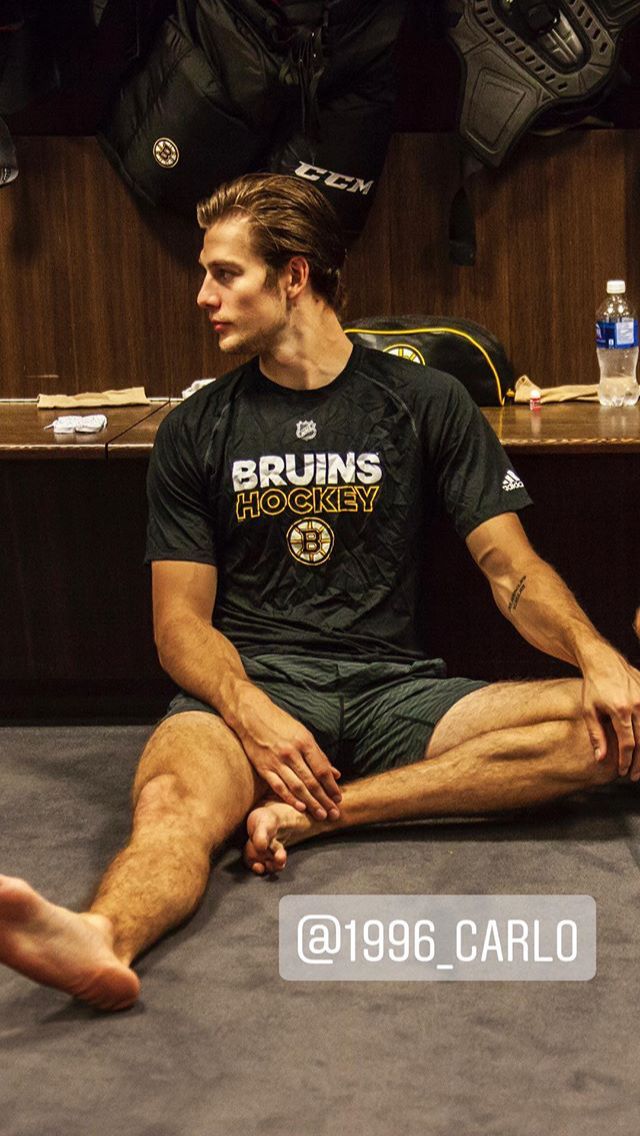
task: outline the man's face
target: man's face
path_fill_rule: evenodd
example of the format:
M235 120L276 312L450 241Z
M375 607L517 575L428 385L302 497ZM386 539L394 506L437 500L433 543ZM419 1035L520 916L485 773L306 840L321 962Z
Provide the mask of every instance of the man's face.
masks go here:
M206 230L200 262L207 273L197 298L198 305L207 311L214 330L219 335L219 349L226 353L260 353L273 346L279 335L287 327L287 305L284 290L278 282L273 288L267 285L267 264L253 252L249 222L245 219L231 218L218 222Z

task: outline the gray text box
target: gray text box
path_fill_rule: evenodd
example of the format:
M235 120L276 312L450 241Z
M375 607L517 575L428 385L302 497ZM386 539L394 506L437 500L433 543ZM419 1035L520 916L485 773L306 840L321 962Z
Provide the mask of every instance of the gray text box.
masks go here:
M281 978L294 981L589 981L596 974L596 906L594 898L584 895L290 895L282 898L279 907L279 965Z

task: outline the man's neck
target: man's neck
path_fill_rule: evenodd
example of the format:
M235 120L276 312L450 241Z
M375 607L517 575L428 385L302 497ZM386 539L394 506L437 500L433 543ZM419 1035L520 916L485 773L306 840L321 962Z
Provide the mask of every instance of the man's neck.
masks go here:
M344 333L333 310L324 305L314 310L304 305L294 315L289 325L275 343L260 353L259 360L262 373L277 384L291 389L306 390L318 389L331 383L345 368L353 349L353 344Z

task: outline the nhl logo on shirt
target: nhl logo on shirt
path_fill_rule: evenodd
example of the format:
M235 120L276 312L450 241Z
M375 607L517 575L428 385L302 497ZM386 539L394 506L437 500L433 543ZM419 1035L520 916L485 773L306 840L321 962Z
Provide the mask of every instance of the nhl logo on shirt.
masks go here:
M179 162L179 150L176 144L169 138L164 137L156 140L153 147L153 155L157 163L164 168L172 168Z
M312 420L301 420L297 422L296 431L296 436L298 439L309 440L315 439L317 432L316 423Z

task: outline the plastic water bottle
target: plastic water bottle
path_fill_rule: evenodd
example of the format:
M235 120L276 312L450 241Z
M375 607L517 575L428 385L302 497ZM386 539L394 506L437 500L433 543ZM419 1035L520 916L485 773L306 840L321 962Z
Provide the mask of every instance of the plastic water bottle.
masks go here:
M629 305L625 293L625 280L608 280L607 285L607 297L596 313L596 344L600 375L598 391L600 405L608 407L632 406L638 401L640 390L636 377L638 354L638 323L636 314Z

